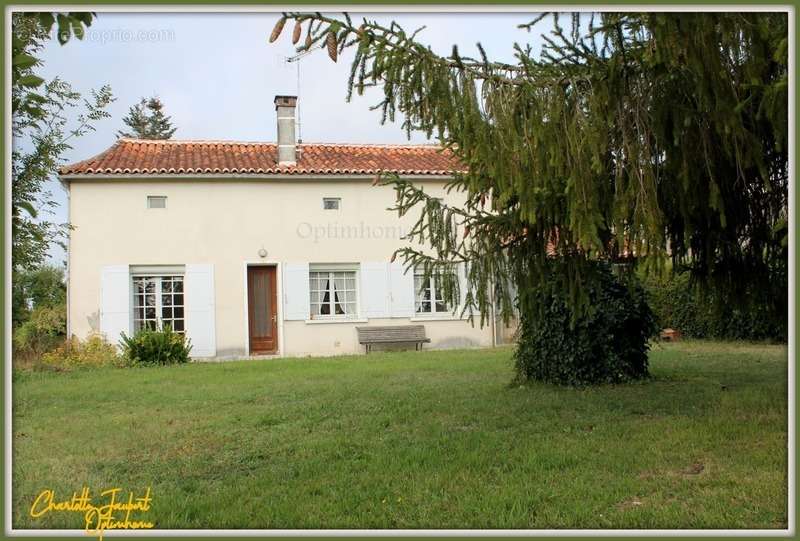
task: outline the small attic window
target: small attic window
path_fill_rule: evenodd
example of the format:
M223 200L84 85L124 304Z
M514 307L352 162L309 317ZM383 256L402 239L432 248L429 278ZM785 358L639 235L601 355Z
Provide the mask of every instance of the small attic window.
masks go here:
M339 210L340 208L341 198L323 198L323 210Z
M166 205L167 197L165 196L147 196L147 209L165 209Z

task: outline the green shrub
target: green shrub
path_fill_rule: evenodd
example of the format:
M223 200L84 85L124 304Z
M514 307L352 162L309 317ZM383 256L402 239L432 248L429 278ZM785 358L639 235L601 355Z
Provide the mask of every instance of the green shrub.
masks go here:
M183 335L175 332L166 324L162 330L140 330L131 337L126 336L123 332L120 343L125 357L131 365L165 365L186 363L190 360L191 342Z
M32 310L42 307L52 307L66 304L66 289L64 268L59 266L45 265L35 269L14 269L12 273L12 324L16 328L29 319Z
M549 282L520 291L520 320L518 348L515 354L517 381L533 380L565 385L581 385L599 383L621 383L648 377L648 341L657 330L652 313L646 301L643 289L633 277L623 282L615 276L606 264L594 263L594 279L583 286L590 305L589 313L573 318L573 313L557 290Z
M739 306L732 302L723 302L715 299L692 284L688 272L658 276L648 276L643 281L650 303L660 328L672 328L680 330L684 337L715 339L767 340L785 342L788 335L787 318L775 308L774 298L746 306Z
M106 342L102 336L93 335L82 341L75 336L66 340L59 346L53 350L42 355L41 359L43 367L58 370L69 370L75 368L82 368L112 366L123 366L123 360L114 345Z
M38 357L44 353L53 349L64 341L66 333L66 306L62 304L54 306L40 306L30 312L29 318L13 331L13 343L15 355Z

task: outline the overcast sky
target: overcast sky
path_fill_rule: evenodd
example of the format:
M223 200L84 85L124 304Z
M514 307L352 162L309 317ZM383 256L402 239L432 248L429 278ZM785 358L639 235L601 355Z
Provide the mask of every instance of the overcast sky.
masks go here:
M98 122L96 131L76 140L66 159L71 162L94 156L112 145L130 106L144 96L159 95L178 130L173 139L260 141L275 141L276 123L273 99L276 94L297 94L303 141L312 142L403 143L408 141L399 124L380 126L380 112L368 110L377 100L377 93L345 102L350 52L333 64L322 49L305 56L297 64L285 61L295 53L290 41L291 23L276 44L267 44L268 37L279 15L268 13L245 14L100 13L83 41L72 40L63 47L52 39L41 55L44 65L38 72L48 80L58 75L83 94L109 83L116 100L110 107L111 118ZM418 38L440 54L448 54L456 43L462 55L477 56L476 42L480 41L491 59L512 61L514 41L539 45L538 35L515 27L536 17L534 13L438 13L364 14L350 12L354 18L366 16L384 23L394 19L408 30L427 26ZM66 223L65 193L54 179L50 188L60 206L52 220ZM50 253L55 263L64 260L64 252L57 248ZM412 142L425 142L423 135L412 135Z

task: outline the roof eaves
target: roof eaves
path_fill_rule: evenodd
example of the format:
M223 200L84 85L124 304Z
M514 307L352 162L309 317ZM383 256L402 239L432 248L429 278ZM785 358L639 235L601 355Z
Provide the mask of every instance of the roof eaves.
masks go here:
M131 173L107 173L76 173L60 174L59 178L64 181L119 180L177 181L182 180L293 180L297 181L330 180L374 180L376 173L245 173L177 173L167 174L147 173L143 174ZM416 173L398 173L401 177L413 180L440 180L453 178L454 174L450 172L420 172Z

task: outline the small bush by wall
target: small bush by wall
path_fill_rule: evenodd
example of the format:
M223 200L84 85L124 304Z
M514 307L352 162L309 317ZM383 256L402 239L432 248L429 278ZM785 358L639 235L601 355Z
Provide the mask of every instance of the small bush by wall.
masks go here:
M643 283L657 322L661 328L673 328L681 331L683 336L695 338L743 340L766 340L783 342L787 341L787 320L775 311L772 299L765 299L765 302L746 307L737 306L734 302L725 302L715 301L691 284L688 273L675 273L661 277L651 276L644 278Z
M191 342L183 335L175 332L167 325L161 330L142 330L130 337L123 333L120 343L124 356L130 365L165 365L186 363L190 361Z
M114 345L106 342L102 336L94 335L84 340L73 337L64 341L60 346L42 355L41 360L41 367L58 370L68 370L76 368L93 368L109 366L121 366L125 363Z
M581 317L572 325L572 313L562 297L558 295L546 284L520 292L520 322L518 346L515 356L517 380L531 380L566 385L579 385L599 383L618 383L641 379L648 375L648 341L657 328L641 287L631 276L632 283L622 283L605 264L597 263L595 279L585 285L591 309L590 313Z

